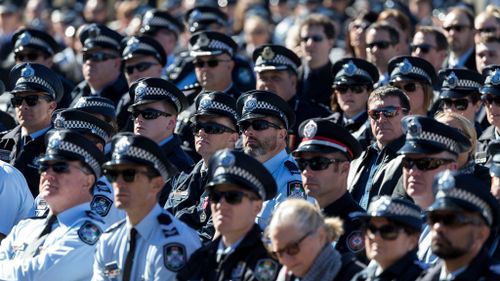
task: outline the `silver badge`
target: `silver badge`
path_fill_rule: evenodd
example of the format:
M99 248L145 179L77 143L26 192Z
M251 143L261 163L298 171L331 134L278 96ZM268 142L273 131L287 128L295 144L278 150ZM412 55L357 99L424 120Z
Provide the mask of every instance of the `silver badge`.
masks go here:
M29 78L35 75L35 70L30 66L32 65L28 64L21 70L21 77L25 78Z
M85 104L86 99L84 97L80 97L74 107L75 108L80 108L84 106Z
M117 154L119 156L126 154L129 149L131 145L130 141L128 137L125 136L119 139L115 145L114 152L113 154Z
M419 137L422 132L422 127L418 120L417 120L414 118L411 119L411 120L407 122L407 129L406 127L407 132L410 136L414 138Z
M201 33L203 34L200 34L197 40L195 45L199 47L204 47L209 45L210 41L206 34L205 33Z
M384 212L388 210L391 203L391 201L390 197L386 196L382 196L377 200L372 203L369 207L369 213L375 213Z
M449 88L453 89L457 87L458 85L458 78L454 72L451 72L449 76L447 78L446 76L446 81L449 87Z
M48 147L52 149L56 149L58 148L62 141L62 137L60 133L61 132L55 132L55 133L51 135L49 140L48 143Z
M494 85L499 85L500 83L500 72L498 68L492 73L491 79L491 83Z
M89 37L91 38L95 38L99 36L101 32L99 28L96 24L92 24L89 26L88 33Z
M274 59L275 55L271 47L265 47L262 52L261 55L261 57L265 60L270 60Z
M229 151L224 151L220 157L220 165L226 168L233 166L235 162L235 158L234 154Z
M140 41L135 37L131 37L127 42L127 47L129 52L133 52L139 49L140 43Z
M441 175L438 180L438 186L439 190L443 190L443 191L451 189L455 187L455 180L453 176L450 171L451 170L445 170Z
M304 127L304 129L303 133L305 138L312 138L316 135L317 131L317 124L314 120L310 120Z
M64 128L65 121L64 117L60 114L58 114L54 121L54 127L59 129Z
M254 110L257 106L257 101L254 97L250 97L245 101L244 106L244 111L250 111Z
M401 62L399 66L401 73L406 74L410 73L412 68L413 68L412 64L407 60L409 59L404 59L402 63Z
M25 32L19 36L18 40L19 40L22 46L26 45L30 43L32 37L30 33L26 31L27 32Z
M150 25L154 17L153 13L152 11L148 11L144 16L143 21L143 26Z
M141 82L140 82L138 86L135 88L135 92L136 100L141 99L142 97L146 92L147 85L145 83Z
M205 97L204 96L200 102L199 107L200 110L206 110L210 108L212 104L212 99L208 96Z
M353 62L351 59L347 64L345 64L342 66L344 71L347 76L353 76L356 72L358 68L357 67Z

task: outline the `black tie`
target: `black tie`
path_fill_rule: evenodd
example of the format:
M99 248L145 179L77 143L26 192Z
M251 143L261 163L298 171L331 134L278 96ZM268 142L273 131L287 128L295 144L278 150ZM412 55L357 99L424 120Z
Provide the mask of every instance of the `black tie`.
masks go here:
M40 250L49 234L51 233L53 225L56 221L57 219L56 215L51 215L51 216L47 218L46 224L44 228L36 240L33 241L27 248L26 253L29 257L33 257L38 255L40 251Z
M125 267L124 265L123 281L130 281L130 277L133 265L134 256L135 256L136 241L137 231L133 227L130 232L129 249L129 251L126 258Z

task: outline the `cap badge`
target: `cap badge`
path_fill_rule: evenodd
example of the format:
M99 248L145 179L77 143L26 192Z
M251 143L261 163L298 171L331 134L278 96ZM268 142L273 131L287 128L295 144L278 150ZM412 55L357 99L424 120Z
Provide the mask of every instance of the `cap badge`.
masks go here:
M99 28L96 24L91 24L91 26L89 28L88 34L90 38L95 38L99 36L101 32Z
M141 82L140 82L138 86L136 87L135 91L136 99L141 99L144 94L145 94L147 86L145 83Z
M343 69L346 75L349 76L353 76L356 72L358 68L357 67L353 62L351 59L348 63L343 65Z
M407 60L409 59L404 59L402 63L400 63L400 67L399 67L402 74L406 75L411 72L412 67L413 68L412 64Z
M494 85L499 85L500 83L500 72L498 68L492 73L491 79L491 83Z
M22 46L26 45L30 43L32 37L30 33L29 32L25 32L19 36L19 39Z
M85 99L84 97L80 97L74 107L76 108L80 108L84 106L85 104Z
M220 157L220 166L224 166L222 167L228 168L234 165L235 162L235 158L234 154L228 151L224 151Z
M257 106L257 101L254 97L250 97L245 101L244 108L245 111L250 111L254 110Z
M190 16L189 19L190 23L192 21L196 21L197 19L201 17L202 13L197 9L193 11Z
M407 132L410 136L415 137L419 137L422 132L422 127L418 120L414 119L411 119L408 123Z
M48 143L48 147L52 149L57 149L61 143L62 141L62 137L60 133L56 131L54 134L52 134L50 138Z
M115 153L119 155L123 155L126 154L129 149L131 145L130 141L128 137L124 136L125 137L120 138L115 145L114 152Z
M199 47L205 47L209 45L210 41L210 40L205 33L201 33L203 34L200 34L197 40L195 45L197 45Z
M388 197L384 196L372 203L372 206L370 206L370 210L373 212L385 212L389 207L391 203L391 199Z
M21 71L21 76L24 78L29 78L33 76L34 76L35 72L33 68L32 68L30 64L27 64Z
M458 83L458 78L454 72L451 72L449 76L447 78L446 76L446 81L449 87L449 88L453 89L457 87Z
M199 109L202 110L206 110L210 108L212 104L212 99L210 97L206 96L207 97L202 98L201 102L200 100Z
M144 16L143 21L143 26L150 25L154 17L153 13L152 11L148 11Z
M455 187L455 179L451 173L450 170L446 170L446 171L442 173L442 174L438 180L438 189L441 190L447 190L451 189Z
M60 114L58 114L54 121L54 127L57 128L64 128L65 121L64 117Z
M127 42L127 46L129 50L129 52L133 52L139 49L140 42L139 41L136 37L131 37Z
M274 59L275 55L271 47L265 47L262 52L261 55L261 57L265 60L270 60Z
M316 135L317 131L317 124L314 120L310 120L304 127L304 137L308 138L312 138Z

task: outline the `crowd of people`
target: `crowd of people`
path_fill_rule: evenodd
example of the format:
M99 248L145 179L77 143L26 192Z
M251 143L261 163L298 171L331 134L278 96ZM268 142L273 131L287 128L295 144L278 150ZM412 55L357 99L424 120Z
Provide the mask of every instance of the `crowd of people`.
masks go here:
M0 90L5 103L0 106L0 280L256 280L260 281L457 280L500 280L500 5L498 1L408 0L270 0L114 1L0 0Z

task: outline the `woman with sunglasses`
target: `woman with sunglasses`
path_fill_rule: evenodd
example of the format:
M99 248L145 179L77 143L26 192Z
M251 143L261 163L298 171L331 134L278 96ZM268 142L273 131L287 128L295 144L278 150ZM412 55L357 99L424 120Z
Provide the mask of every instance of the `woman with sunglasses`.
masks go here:
M280 281L291 280L314 281L320 280L328 281L333 280L337 281L349 280L358 272L365 267L349 255L342 256L334 247L332 242L337 240L343 231L341 219L335 218L325 218L319 209L306 201L297 199L290 199L280 204L276 210L266 231L267 236L269 237L268 248L283 266L276 280Z
M365 247L367 255L372 261L368 267L354 277L353 281L371 280L414 281L420 275L424 268L417 259L418 242L422 225L421 210L417 205L403 199L393 198L387 196L383 196L373 200L369 207L367 214L359 217L364 221L364 229Z

